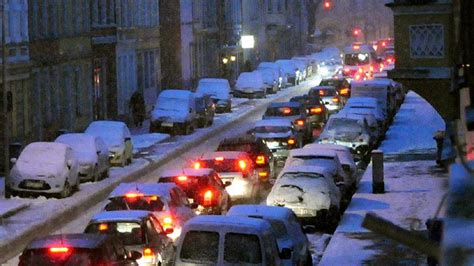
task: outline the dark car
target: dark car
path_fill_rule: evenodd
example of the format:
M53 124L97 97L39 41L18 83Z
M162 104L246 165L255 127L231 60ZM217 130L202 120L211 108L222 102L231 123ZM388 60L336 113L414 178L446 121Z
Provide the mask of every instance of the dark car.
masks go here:
M173 241L167 235L173 233L173 228L168 228L164 229L157 217L153 213L148 211L127 210L125 211L110 211L98 213L92 217L84 232L87 233L105 235L113 235L119 238L123 243L126 250L139 252L142 256L137 262L141 265L169 265L173 262L174 256Z
M273 155L271 151L268 147L263 141L263 140L251 135L245 135L240 137L225 139L220 143L216 151L242 151L247 152L254 161L257 169L260 182L266 183L271 178L275 179L277 175L275 168L276 162Z
M225 188L225 187L231 183L223 183L215 170L207 168L199 169L185 168L187 169L177 169L167 170L161 173L158 183L174 183L183 190L186 194L193 202L193 204L199 204L195 211L199 214L225 214L231 205L231 199Z
M294 125L297 131L299 131L303 136L304 143L312 142L312 126L309 120L308 114L303 104L299 102L274 102L269 105L264 115L263 114L263 119L286 119L291 121Z
M64 234L62 235L51 235L38 238L29 243L22 253L19 258L19 266L38 265L58 266L69 265L91 266L100 265L123 266L133 266L139 264L135 261L141 258L140 252L127 252L119 239L110 235L84 234Z
M303 105L307 112L308 120L312 125L314 127L323 126L329 117L329 113L325 107L324 102L321 97L317 96L301 95L303 96L296 96L290 99L290 102L298 102Z
M215 115L215 105L210 95L199 93L195 93L196 108L196 112L197 126L200 127L205 127L210 126L213 124L213 120Z
M344 103L346 102L348 98L350 98L351 93L350 86L350 82L345 78L336 79L338 78L333 78L331 79L323 79L320 84L320 86L331 86L335 87L338 93L343 99Z

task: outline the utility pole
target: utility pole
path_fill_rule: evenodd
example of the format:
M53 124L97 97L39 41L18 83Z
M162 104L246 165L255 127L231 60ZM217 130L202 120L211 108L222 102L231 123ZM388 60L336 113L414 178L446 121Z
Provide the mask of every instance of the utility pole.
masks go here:
M2 62L3 68L2 75L3 101L2 105L3 109L2 112L4 117L1 122L3 129L3 143L2 143L4 150L4 175L6 178L9 174L9 164L10 166L9 157L9 123L9 119L8 115L9 109L9 105L7 79L8 70L7 69L7 59L6 52L7 54L6 43L6 9L5 5L8 0L2 0Z

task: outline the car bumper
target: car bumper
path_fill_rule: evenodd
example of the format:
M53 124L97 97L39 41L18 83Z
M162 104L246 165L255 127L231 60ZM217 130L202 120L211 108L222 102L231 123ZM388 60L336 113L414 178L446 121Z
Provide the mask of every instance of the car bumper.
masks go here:
M184 127L185 123L179 122L170 122L156 121L152 121L150 124L150 130L148 130L152 133L155 132L170 133L174 133L180 129Z
M235 96L233 97L244 98L253 98L262 97L266 94L262 91L258 91L250 92L234 90L233 95Z
M25 192L43 194L50 194L62 192L64 188L65 180L66 179L57 177L53 178L48 178L39 180L37 179L24 179L20 177L15 178L9 177L6 181L6 187L12 191L19 192Z
M114 153L116 154L110 154L109 157L109 164L112 166L122 166L125 162L125 154L120 154Z
M94 174L92 166L79 166L79 172L78 174L81 181L86 181L90 180L94 178L93 174Z
M232 200L239 200L244 199L242 200L250 199L252 198L253 183L252 183L248 180L247 179L239 180L234 179L231 185L227 187L226 188L227 191Z

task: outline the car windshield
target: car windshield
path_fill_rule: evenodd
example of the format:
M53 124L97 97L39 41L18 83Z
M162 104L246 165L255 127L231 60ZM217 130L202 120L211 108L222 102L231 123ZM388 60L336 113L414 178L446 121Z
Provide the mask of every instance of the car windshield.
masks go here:
M260 134L269 133L284 133L291 132L291 128L290 127L280 126L261 126L255 128L255 133L262 133Z
M293 116L300 115L299 110L300 112L299 108L293 107L289 107L286 106L282 107L271 107L266 110L265 115L268 116L274 116L278 117Z
M189 103L188 99L174 98L160 97L162 98L158 98L156 109L160 110L169 111L186 111L186 113L189 106Z
M93 260L95 256L95 250L91 249L79 248L74 248L70 251L62 253L51 253L48 247L41 249L34 249L26 250L20 257L20 261L19 265L40 265L63 266L90 266L95 264Z
M106 211L123 210L143 210L147 211L158 212L163 210L165 205L162 200L162 199L156 196L139 196L137 197L133 196L128 197L126 196L124 197L118 197L110 199L110 203L106 205Z
M219 248L219 235L217 232L201 231L190 231L186 233L183 241L181 250L180 255L181 260L185 261L203 263L217 263Z
M330 119L327 125L326 126L328 131L346 131L358 133L362 132L362 128L357 120L353 119L339 118L335 119Z
M125 245L140 245L146 243L146 237L142 228L141 224L137 222L116 221L107 221L105 222L97 223L93 223L87 226L85 233L102 234L109 234L117 236L123 243Z
M262 257L260 245L260 241L257 235L249 234L231 233L227 233L225 237L224 250L224 258L225 262L236 264L257 264L262 263Z
M256 144L244 143L228 143L224 144L220 144L217 150L220 151L240 151L244 152L251 153L255 152Z
M315 178L313 179L321 178L324 176L322 175L317 173L301 172L286 172L288 173L284 173L281 178L288 178L292 179L303 178Z
M344 58L344 63L345 65L354 66L369 64L369 54L365 53L355 53L353 54L346 54Z

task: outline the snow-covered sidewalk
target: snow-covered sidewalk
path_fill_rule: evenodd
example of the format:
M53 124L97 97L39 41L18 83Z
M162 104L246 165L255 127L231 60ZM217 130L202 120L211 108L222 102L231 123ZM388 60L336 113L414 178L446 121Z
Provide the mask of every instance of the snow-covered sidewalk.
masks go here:
M447 189L446 183L448 174L443 172L436 168L434 160L414 161L407 161L405 157L413 158L413 154L433 155L436 151L436 144L432 138L435 131L444 128L444 123L437 112L423 99L415 93L410 92L407 96L391 127L387 133L386 139L379 148L391 158L401 159L397 162L385 162L384 169L385 194L372 194L372 166L370 165L361 180L357 191L342 218L340 223L324 253L319 265L360 265L365 264L376 265L389 264L387 265L402 264L418 265L426 263L425 256L414 251L407 247L366 230L361 224L367 212L372 212L404 228L419 231L426 231L425 221L433 217Z

